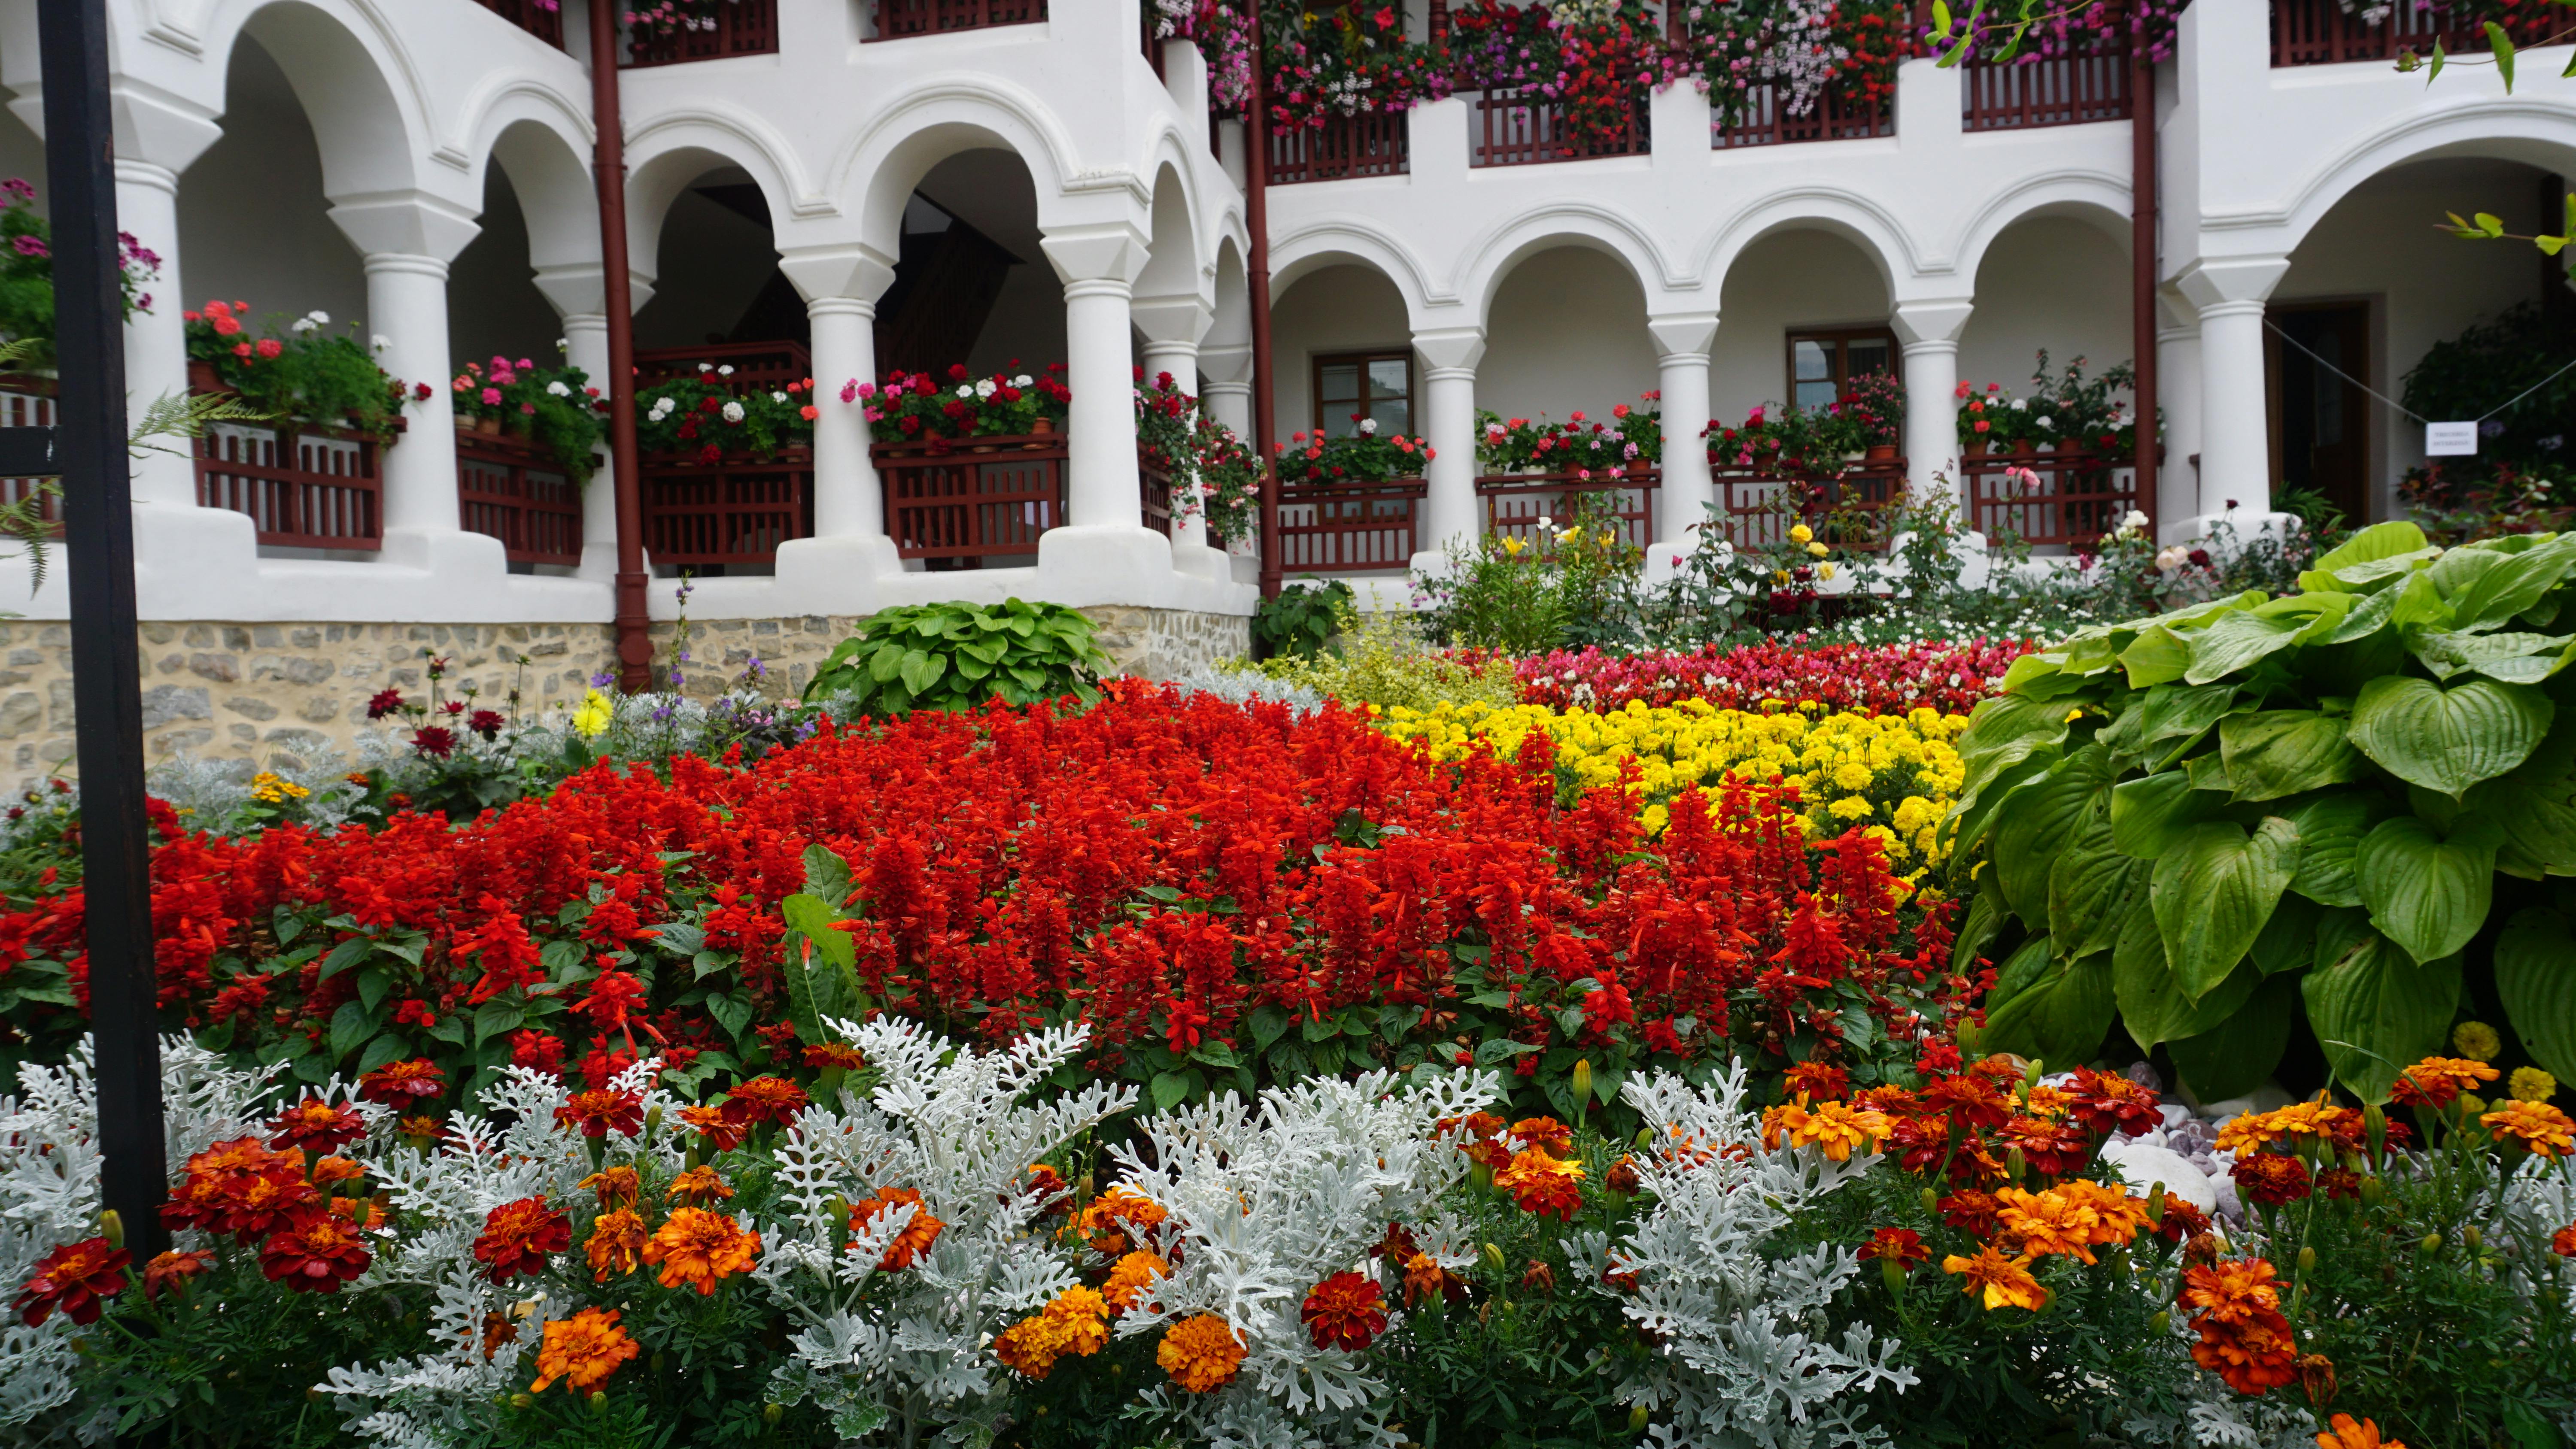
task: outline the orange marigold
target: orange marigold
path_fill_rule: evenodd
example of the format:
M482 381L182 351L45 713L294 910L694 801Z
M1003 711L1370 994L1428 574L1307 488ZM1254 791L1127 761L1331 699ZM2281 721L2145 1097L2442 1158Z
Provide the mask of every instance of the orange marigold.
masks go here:
M677 1175L666 1190L665 1199L699 1206L733 1197L736 1193L710 1166L702 1164Z
M612 1274L630 1274L640 1266L648 1235L643 1219L630 1208L620 1208L597 1216L585 1247L586 1260L594 1270L594 1282L603 1282Z
M2383 1440L2375 1421L2365 1418L2357 1423L2351 1415L2338 1413L2332 1416L2329 1431L2314 1436L2319 1449L2406 1449L2401 1440Z
M596 1172L582 1179L576 1186L596 1192L602 1213L632 1207L640 1198L641 1185L639 1172L635 1167L622 1165Z
M1182 1388L1195 1393L1210 1392L1234 1380L1246 1353L1245 1345L1224 1319L1211 1314L1200 1314L1176 1323L1166 1331L1157 1350L1156 1361Z
M1943 1260L1944 1274L1964 1276L1963 1292L1974 1295L1982 1291L1985 1308L1990 1311L2009 1306L2036 1311L2047 1304L2051 1293L2029 1272L2030 1259L2026 1256L2006 1257L1997 1244L1989 1242L1973 1257L1950 1255Z
M1158 1278L1167 1273L1169 1265L1162 1257L1152 1252L1140 1250L1124 1255L1113 1267L1101 1289L1102 1295L1113 1311L1122 1313L1134 1307L1140 1296Z
M1893 1124L1883 1113L1855 1109L1840 1101L1827 1101L1808 1109L1792 1103L1781 1109L1781 1124L1792 1144L1799 1146L1818 1146L1831 1161L1846 1161L1856 1149L1873 1151L1893 1132Z
M2557 1230L2553 1235L2551 1245L2553 1253L2576 1260L2576 1225L2571 1225Z
M2178 1300L2186 1307L2216 1322L2243 1323L2280 1306L2276 1271L2269 1261L2256 1258L2225 1261L2187 1268Z
M2018 1240L2022 1252L2029 1256L2065 1255L2075 1257L2089 1265L2097 1261L2091 1250L2102 1224L2096 1207L2054 1189L2036 1194L2010 1186L1997 1191L1999 1231L2008 1238Z
M2576 1121L2559 1109L2544 1102L2507 1101L2499 1110L2483 1114L2478 1120L2499 1138L2514 1141L2536 1156L2554 1159L2576 1150Z
M1509 1129L1509 1135L1525 1147L1538 1147L1560 1156L1570 1152L1572 1147L1572 1129L1568 1124L1548 1116L1539 1116L1513 1122Z
M618 1309L585 1308L570 1318L547 1322L538 1358L539 1377L531 1384L531 1392L540 1392L560 1378L575 1395L586 1395L607 1379L620 1364L638 1357L641 1347L618 1326Z
M1543 1147L1533 1146L1515 1155L1507 1168L1496 1176L1495 1183L1511 1193L1521 1210L1539 1215L1553 1215L1568 1222L1581 1206L1579 1183L1585 1173L1581 1164L1551 1156Z
M908 1267L934 1243L946 1224L929 1213L918 1190L881 1186L873 1198L863 1199L851 1206L853 1231L862 1231L879 1216L905 1205L914 1209L909 1221L888 1245L879 1261L879 1271L896 1272Z
M2501 1074L2497 1069L2483 1062L2468 1058L2451 1058L2435 1056L2404 1068L2392 1092L2392 1099L2403 1105L2421 1105L2437 1108L2448 1107L2461 1093L2479 1084L2497 1080Z
M1372 1276L1346 1271L1328 1277L1310 1291L1299 1312L1317 1349L1341 1348L1352 1351L1365 1350L1388 1326L1383 1286Z
M491 1280L499 1285L515 1275L536 1277L543 1272L549 1255L569 1248L571 1229L569 1216L553 1210L543 1194L498 1205L488 1213L484 1229L471 1246L474 1258L488 1265Z
M1160 1205L1128 1188L1118 1185L1086 1205L1074 1221L1075 1231L1088 1238L1092 1250L1111 1258L1121 1257L1136 1247L1125 1230L1130 1224L1136 1229L1150 1228L1164 1221L1167 1212Z
M719 1280L751 1269L757 1258L761 1242L759 1234L741 1228L731 1216L686 1206L673 1212L670 1218L644 1245L640 1253L644 1263L660 1265L659 1283L666 1287L694 1286L703 1295L712 1295Z
M702 1135L712 1150L722 1152L734 1150L748 1134L750 1124L728 1118L723 1108L711 1105L695 1105L681 1108L678 1114L682 1122Z

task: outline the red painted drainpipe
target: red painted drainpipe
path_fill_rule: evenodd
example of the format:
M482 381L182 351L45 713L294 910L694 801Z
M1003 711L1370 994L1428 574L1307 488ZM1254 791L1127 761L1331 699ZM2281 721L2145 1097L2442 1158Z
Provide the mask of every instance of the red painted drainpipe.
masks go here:
M595 144L594 171L601 230L604 297L608 337L608 378L602 381L610 401L610 443L618 566L614 584L616 649L621 687L631 693L649 688L653 649L649 633L648 597L650 576L645 564L634 397L636 389L616 21L614 0L589 0Z
M1275 466L1275 423L1272 375L1272 329L1266 191L1268 180L1267 100L1260 3L1254 0L1251 6L1252 48L1246 122L1246 217L1250 251L1247 268L1252 330L1255 450L1262 465L1260 586L1265 599L1279 594L1284 573L1279 530L1279 488Z
M2133 216L2132 256L2133 336L2137 421L2134 457L2136 508L2148 516L2147 536L2153 540L2159 508L2157 473L2161 447L2158 432L2157 284L2158 278L2158 174L2155 120L2155 69L2142 34L2133 34L2132 112Z

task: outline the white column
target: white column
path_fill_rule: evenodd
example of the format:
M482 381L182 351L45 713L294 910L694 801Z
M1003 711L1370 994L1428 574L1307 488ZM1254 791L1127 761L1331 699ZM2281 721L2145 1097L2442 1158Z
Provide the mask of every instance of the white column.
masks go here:
M1960 474L1956 431L1957 341L1974 307L1967 299L1900 303L1895 309L1892 325L1900 340L1906 401L1905 443L1909 489L1925 499L1946 484L1958 494L1964 522L1975 529L1972 505Z
M865 400L844 404L839 394L848 381L875 382L874 303L847 297L821 297L808 302L814 387L810 401L819 411L814 423L814 534L819 538L884 535L886 529L882 490L872 462Z
M2200 338L2195 310L2178 298L2159 298L2159 316L2170 323L2178 316L2185 320L2158 331L2158 391L2164 420L2165 456L2158 473L2158 511L2160 541L2171 541L2169 521L2188 518L2200 512L2195 459L2201 451L2202 380L2200 373Z
M1197 397L1202 391L1198 370L1198 348L1196 341L1147 340L1140 349L1146 386L1151 386L1161 374L1169 373L1181 391ZM1176 509L1173 519L1171 537L1176 550L1184 546L1208 547L1208 533L1204 511L1193 507L1184 518Z
M1420 432L1434 454L1424 469L1428 495L1415 533L1417 569L1445 569L1451 547L1471 552L1478 546L1483 527L1473 483L1477 474L1475 429L1476 369L1487 344L1481 328L1459 327L1417 331L1412 340L1423 365Z
M609 398L615 381L610 374L604 273L594 257L590 262L536 267L533 281L559 313L566 362L586 374L588 388L598 389L601 399ZM582 541L587 562L613 573L616 541L613 471L603 412L602 442L596 454L598 462L584 491Z
M148 286L151 301L128 317L125 328L125 370L129 417L136 417L163 396L184 396L188 390L184 312L190 305L180 291L175 174L165 167L120 157L114 164L119 225L160 258L159 278ZM133 500L165 507L191 507L198 504L195 471L183 440L163 438L157 444L175 452L152 450L131 461Z
M1650 570L1660 558L1667 569L1674 555L1687 555L1697 539L1694 529L1706 521L1714 487L1703 434L1710 419L1709 384L1709 349L1719 323L1714 312L1650 318L1648 328L1659 352L1659 383L1663 457L1660 485L1661 498L1649 555Z
M2182 292L2198 310L2202 375L2199 510L2195 535L2215 516L2235 510L2234 528L2240 538L2265 525L2270 511L2270 469L2264 335L2266 298L2288 268L2285 256L2197 260L2177 279Z
M1199 361L1201 372L1201 408L1207 416L1234 433L1248 450L1256 447L1253 438L1252 352L1248 344L1202 345ZM1222 547L1231 557L1256 561L1260 552L1257 528L1252 536L1226 539Z
M1040 244L1065 285L1068 386L1072 393L1068 422L1067 522L1073 527L1143 530L1134 439L1131 346L1131 289L1150 255L1146 233L1130 222L1071 228L1047 234Z
M378 339L377 362L408 388L417 383L430 383L428 399L407 406L408 432L381 455L384 531L452 532L460 528L452 392L446 384L452 366L447 325L447 260L413 253L378 253L365 257L369 331Z

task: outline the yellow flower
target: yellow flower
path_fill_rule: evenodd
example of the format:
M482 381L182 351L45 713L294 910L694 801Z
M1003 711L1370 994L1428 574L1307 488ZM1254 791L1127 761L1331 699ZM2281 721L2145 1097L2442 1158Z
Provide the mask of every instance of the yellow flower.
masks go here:
M1802 545L1807 544L1813 540L1813 531L1809 526L1802 523L1792 527L1788 535L1791 542Z
M1516 557L1528 547L1527 541L1517 536L1505 536L1500 539L1500 546L1508 556Z
M613 717L613 708L608 698L595 688L587 692L584 702L574 711L571 722L574 731L585 738L595 738L606 731Z
M2028 1271L2030 1260L2027 1256L2005 1257L1995 1243L1987 1243L1974 1258L1952 1254L1944 1259L1943 1270L1946 1274L1966 1276L1962 1291L1974 1295L1982 1290L1984 1307L1989 1311L2008 1306L2036 1311L2047 1303L2050 1293Z
M2508 1101L2501 1109L2483 1114L2478 1120L2499 1138L2513 1140L2539 1157L2554 1158L2576 1151L2576 1122L2553 1106L2540 1102Z
M1820 542L1811 542L1806 545L1806 552L1813 557L1824 558L1830 551L1826 545Z
M621 1364L638 1356L641 1347L618 1326L620 1314L616 1309L586 1308L569 1318L550 1320L545 1326L538 1360L539 1376L531 1385L531 1392L540 1392L561 1378L576 1395L590 1393Z
M2453 1045L2465 1057L2483 1062L2491 1061L2503 1050L2500 1035L2493 1026L2479 1021L2469 1021L2458 1024L2452 1035Z
M2527 1066L2515 1069L2509 1080L2509 1095L2519 1101L2538 1103L2548 1102L2556 1093L2559 1084L2552 1074L2539 1068Z
M1818 564L1818 575L1821 580L1829 581L1835 577L1835 565L1829 562Z
M1792 1143L1800 1146L1817 1145L1831 1161L1846 1161L1855 1150L1865 1148L1872 1153L1893 1132L1893 1125L1885 1115L1876 1111L1856 1110L1840 1101L1828 1101L1808 1110L1792 1104L1781 1109L1780 1125L1786 1129Z
M1245 1346L1224 1319L1211 1314L1200 1314L1176 1323L1166 1331L1157 1351L1156 1362L1183 1388L1194 1393L1206 1393L1233 1381L1246 1354Z
M254 776L251 785L251 794L255 800L272 804L307 798L310 793L308 789L273 773L264 771Z
M758 1233L741 1229L732 1217L696 1208L681 1208L643 1245L640 1255L645 1263L661 1265L659 1281L663 1287L694 1286L703 1295L712 1295L718 1281L753 1268L762 1242Z

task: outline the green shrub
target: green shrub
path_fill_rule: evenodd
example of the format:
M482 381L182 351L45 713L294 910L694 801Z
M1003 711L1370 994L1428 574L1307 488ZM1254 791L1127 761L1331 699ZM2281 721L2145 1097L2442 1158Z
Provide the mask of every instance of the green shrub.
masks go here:
M1966 771L1953 869L1978 875L1961 948L2001 962L1983 1045L2069 1064L2090 1058L2117 1014L2141 1049L2165 1044L2186 1081L2207 1100L2232 1096L2261 1082L2281 1058L2300 1002L2333 1076L2367 1102L2387 1101L2397 1069L2442 1048L2467 984L2492 987L2528 1055L2563 1078L2576 1073L2576 939L2543 878L2576 874L2576 710L2576 677L2560 673L2576 655L2576 535L2520 535L2443 551L2399 521L2367 528L2299 576L2305 592L2274 599L2252 590L2149 619L2093 627L2016 664L1958 741Z
M1250 629L1256 658L1313 658L1326 652L1345 615L1355 608L1353 592L1347 582L1332 580L1293 584L1261 602L1251 620Z
M1397 611L1346 615L1338 653L1267 660L1253 667L1268 677L1313 689L1348 705L1432 709L1441 704L1486 703L1500 708L1518 702L1518 683L1509 660L1469 662L1439 652L1425 645L1411 616Z
M1097 681L1113 664L1095 643L1092 621L1068 607L1010 599L998 607L950 602L887 609L871 617L857 635L838 644L803 691L809 702L842 698L869 715L902 716L916 709L975 710L996 695L1015 706L1072 695L1088 703L1098 698Z

